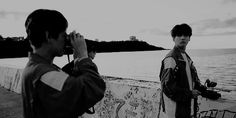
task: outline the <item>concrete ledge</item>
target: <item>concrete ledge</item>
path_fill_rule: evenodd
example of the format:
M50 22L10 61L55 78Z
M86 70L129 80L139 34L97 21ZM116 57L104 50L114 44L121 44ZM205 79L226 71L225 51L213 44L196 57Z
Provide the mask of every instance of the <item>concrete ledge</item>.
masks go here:
M119 79L112 77L104 77L107 82L107 88L104 99L98 103L95 107L96 110L96 114L92 116L94 117L92 118L127 118L125 117L134 118L153 118L157 117L159 105L159 95L160 89L157 88L158 84L158 83L151 82L145 81L136 81L129 79Z
M130 79L121 78L105 76L102 76L106 82L107 88L106 93L105 91L105 96L100 102L95 105L95 114L91 115L85 114L81 117L86 118L127 118L125 117L132 118L156 118L158 114L159 109L160 91L160 84L157 82L141 81ZM23 70L21 69L6 67L0 67L0 85L9 90L21 94L21 75ZM215 101L210 100L205 98L199 97L199 112L208 110L213 109L223 110L227 109L232 111L236 111L236 101L230 100L223 98L219 100ZM163 116L162 112L160 118L162 118Z
M11 91L13 91L17 93L21 93L21 75L23 70L22 69L18 69L9 67L1 67L0 65L0 86L2 86L7 89Z

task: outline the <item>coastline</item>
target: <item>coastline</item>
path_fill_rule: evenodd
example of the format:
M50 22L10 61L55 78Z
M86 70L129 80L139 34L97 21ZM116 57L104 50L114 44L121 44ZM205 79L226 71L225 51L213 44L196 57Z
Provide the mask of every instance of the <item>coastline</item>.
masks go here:
M150 118L155 117L158 106L159 100L159 91L158 82L154 82L146 81L148 76L142 76L147 78L143 80L133 80L138 78L132 77L126 77L124 76L116 77L112 76L103 76L106 81L108 90L107 88L105 95L105 98L95 107L97 114L93 115L94 116L87 115L83 118L101 118L102 113L105 113L102 118L117 117L117 113L120 118L127 116L133 115L133 117L137 117L141 115L140 113L144 114ZM10 62L8 59L2 59L0 62L0 83L4 83L5 88L7 88L7 91L14 94L13 90L14 91L19 92L20 84L20 79L19 79L21 71L25 64L28 60L28 58L16 58L21 60L20 61L12 58ZM235 100L230 100L231 98L226 96L228 96L233 94L236 95L234 90L229 92L225 91L223 95L222 93L222 98L216 101L214 101L204 98L199 97L199 102L201 106L200 111L208 111L211 109L218 109L221 114L225 110L236 111L236 102L235 97L231 97ZM134 65L129 62L133 60L133 59L144 60L139 57L140 53L143 58L147 58L148 56L146 52L128 53L130 52L125 53L121 52L123 53L105 54L100 56L105 56L105 60L111 60L115 59L109 57L115 57L116 60L118 56L121 57L131 65ZM221 60L226 58L228 61L225 62L230 62L228 59L230 58L232 61L234 54L229 56L225 55L218 54L218 50L214 55L220 55L216 61L218 64L220 59ZM163 56L165 51L161 52L157 51L151 51L150 54L154 57L150 60L153 60L152 64L157 62L157 58L152 55L156 55ZM193 56L195 60L200 59L198 60L207 59L213 61L214 58L197 57L197 58ZM65 65L62 63L67 63L67 59L65 55L65 58L61 58L63 62L59 61L61 65ZM100 58L98 54L95 60L96 61L100 60L98 59L104 60L104 58ZM110 62L98 62L101 64L106 64L110 65ZM116 108L122 103L123 105L118 109ZM112 66L108 69L115 68L117 67ZM145 66L150 67L146 62ZM138 68L135 66L130 66L133 68ZM220 71L225 73L230 71ZM19 95L19 99L21 99L19 93L15 95ZM5 105L11 103L1 103ZM139 66L143 64L139 62ZM127 74L131 72L126 71ZM123 57L127 55L129 57ZM154 67L160 67L155 65ZM104 75L110 75L109 73ZM4 110L0 111L4 113ZM202 67L206 65L200 66ZM104 73L104 71L100 73Z
M120 52L124 52L143 51L149 51L166 50L166 49L162 47L158 47L147 43L147 42L140 40L134 40L116 41L108 41L110 42L102 41L95 41L87 39L85 39L88 48L93 47L94 47L97 53L105 53ZM15 40L11 38L6 38L8 39L0 40L0 59L7 58L14 58L27 57L29 51L32 51L32 49L27 39L20 39ZM72 48L65 48L65 55L69 54L73 54L73 52Z
M115 117L119 118L130 117L139 117L152 118L157 117L159 107L160 99L160 83L156 82L134 80L129 78L120 78L108 76L102 76L106 83L107 88L103 99L94 106L96 113L92 115L86 114L83 115L83 118L111 118ZM13 115L17 115L21 114L21 110L22 104L19 100L21 99L20 92L21 94L21 77L22 69L13 68L7 67L0 67L0 85L4 87L3 89L9 90L8 92L4 92L1 95L4 101L0 104L7 107L2 107L2 114L10 118L11 114ZM218 109L220 112L229 109L232 111L236 112L236 101L228 100L226 98L222 98L218 100L212 100L200 97L199 99L200 107L199 112L206 111L213 109ZM16 109L11 109L12 107L16 107ZM16 99L10 99L14 97ZM17 93L10 92L12 91Z

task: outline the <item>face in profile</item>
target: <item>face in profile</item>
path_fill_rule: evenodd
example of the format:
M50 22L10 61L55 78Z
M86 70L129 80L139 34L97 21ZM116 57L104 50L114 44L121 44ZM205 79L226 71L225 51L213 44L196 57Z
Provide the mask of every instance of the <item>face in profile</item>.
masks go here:
M92 59L94 59L96 54L96 52L94 51L92 51L88 53L88 56Z
M64 52L65 43L67 36L66 32L64 31L60 33L59 34L57 38L58 39L53 39L52 43L52 47L54 51L54 55L57 56L63 56Z

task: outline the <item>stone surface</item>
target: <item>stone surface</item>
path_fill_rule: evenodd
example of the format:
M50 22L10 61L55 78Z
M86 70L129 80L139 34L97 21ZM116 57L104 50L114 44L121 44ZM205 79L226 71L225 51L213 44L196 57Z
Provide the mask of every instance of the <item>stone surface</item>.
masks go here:
M160 90L160 85L158 82L142 81L135 80L127 78L121 78L105 76L102 76L106 82L107 90L106 88L105 97L101 101L94 106L96 112L92 115L84 114L81 118L156 118L158 114L159 110ZM0 67L0 86L3 87L9 91L5 93L5 92L1 90L0 97L0 118L15 118L16 115L21 118L22 114L22 106L20 92L21 94L21 77L22 69L18 69L9 67ZM218 100L214 101L205 98L199 97L199 112L204 111L208 111L211 109L223 110L227 110L236 111L236 101L225 99L227 98L222 98ZM160 118L163 117L161 112ZM16 93L10 92L10 91L14 91Z
M23 113L22 100L21 95L14 92L8 90L2 87L0 87L0 118L23 118Z

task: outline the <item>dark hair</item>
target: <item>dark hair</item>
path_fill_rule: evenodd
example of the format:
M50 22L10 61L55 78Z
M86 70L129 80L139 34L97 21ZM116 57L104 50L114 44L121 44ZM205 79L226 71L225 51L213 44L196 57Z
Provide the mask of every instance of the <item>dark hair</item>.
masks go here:
M64 31L67 29L68 25L68 23L65 17L59 12L55 10L42 9L38 9L38 10L33 11L27 18L25 22L25 26L27 35L27 39L31 41L31 44L35 46L35 48L37 48L41 47L42 43L46 41L46 31L48 32L48 36L52 38L57 38L60 32Z
M182 23L184 24L175 25L171 31L171 35L173 38L177 36L182 36L182 35L186 36L190 36L191 38L192 34L192 29L191 28L188 24Z
M95 46L92 46L88 45L87 49L88 53L91 52L96 52L96 50Z

